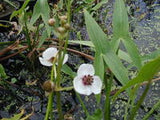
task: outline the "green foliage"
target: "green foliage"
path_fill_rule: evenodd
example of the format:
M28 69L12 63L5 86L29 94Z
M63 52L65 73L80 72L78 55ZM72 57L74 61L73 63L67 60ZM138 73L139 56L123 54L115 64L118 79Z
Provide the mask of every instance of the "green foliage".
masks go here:
M96 4L91 10L96 11L104 4L108 2L108 0L102 0Z
M160 62L160 57L157 58L145 64L140 70L138 74L135 78L131 80L117 92L114 96L114 101L115 99L121 92L130 87L134 85L139 84L143 82L151 80L154 76L160 69L160 64L159 60Z
M113 21L113 33L115 37L119 38L123 38L124 36L128 36L129 32L128 33L129 29L129 26L127 13L123 0L115 0L114 6Z
M17 79L15 78L11 78L11 83L16 83L17 81Z
M9 118L4 118L0 120L20 120L20 119L24 113L24 110L22 110L19 114L15 114L13 117Z
M99 60L98 59L102 61L102 59L104 60L107 65L111 70L120 82L124 85L128 82L128 77L127 70L125 69L117 55L114 53L110 45L109 41L107 41L107 37L106 35L95 21L89 13L85 10L84 12L85 16L85 20L87 28L87 29L90 39L94 45L95 47L96 52L96 56L94 57L100 57L98 58L95 58L95 60ZM103 78L104 72L106 68L105 64L102 63L104 62L97 62L95 65L96 74ZM96 71L104 71L99 74L97 74L98 72ZM104 58L100 58L101 57L99 56L103 57ZM101 67L105 66L104 67L104 68Z
M72 70L68 65L64 64L62 67L62 71L66 74L67 74L73 78L76 76L76 73L72 71Z
M136 115L136 113L143 101L146 95L149 88L150 83L148 83L146 90L145 90L135 106L134 105L134 100L136 91L141 83L147 81L151 82L151 80L154 76L160 69L160 57L158 57L160 53L160 49L154 52L147 55L141 57L139 53L138 49L130 35L129 30L129 25L127 11L123 0L115 0L113 18L113 36L111 41L101 28L96 22L92 16L93 11L94 12L98 10L104 3L108 2L108 0L102 0L95 5L95 0L85 0L80 2L86 6L83 6L87 10L84 10L85 22L88 34L91 41L68 41L72 44L77 44L86 45L95 49L95 54L94 65L96 74L102 79L105 84L105 92L106 98L104 112L98 108L93 115L89 115L89 113L78 93L77 96L87 117L86 120L97 120L105 118L110 119L110 99L113 99L110 95L113 77L113 73L122 85L123 85L121 89L114 95L113 100L123 91L128 89L135 85L137 86L133 90L129 95L134 94L134 96L130 96L127 109L126 110L130 109L132 115L130 116L132 120ZM30 0L26 0L23 5L19 10L13 12L10 18L10 21L14 16L19 16L19 24L24 25L24 30L30 51L34 50L34 48L40 48L44 43L46 38L50 35L51 31L51 27L47 24L50 17L50 9L47 0L37 0L31 18L29 22L27 10L27 6ZM60 85L61 75L61 71L70 76L74 79L76 75L68 65L60 65L62 62L62 59L57 59L61 61L57 63L59 64L52 67L51 76L51 81L55 82L56 88L61 87ZM57 8L53 10L52 14L58 18L59 15L61 15L61 9L62 11L65 5L67 9L67 13L68 21L70 24L71 14L71 7L73 0L69 0L65 1L64 0L60 0L57 5ZM121 60L125 60L129 63L131 67L137 67L138 73L136 77L129 81L127 68L124 67ZM26 117L22 118L24 114L24 109L19 114L15 114L12 118L4 118L1 120L24 120L28 118L31 114L27 115ZM53 104L53 91L49 97L48 108L46 112L46 120L49 118L49 114L51 113ZM62 115L60 93L55 90L57 97L57 106L60 119ZM67 44L66 36L61 38L57 35L59 38L60 51L58 55L63 51L62 47L66 48ZM2 65L0 63L0 80L8 78ZM159 100L158 102L150 111L144 118L144 120L148 118L153 112L156 109L160 106ZM42 19L43 23L39 25L34 28L34 30L29 29L39 20ZM120 50L119 46L121 42L125 45L126 51ZM107 68L111 71L110 77L105 77ZM96 95L98 105L100 102L101 93L100 95ZM56 24L52 30L61 25L56 19ZM12 84L17 82L17 78L12 78L11 80ZM44 28L41 36L39 36L39 31L42 27ZM35 32L36 27L36 32L34 36L32 36L31 31ZM66 45L61 44L66 40ZM74 10L82 9L82 6ZM90 15L87 11L92 12ZM57 33L54 30L53 33ZM54 81L53 76L56 80ZM128 113L125 117L127 118Z
M4 69L2 65L0 63L0 80L3 80L8 78L8 76L6 74Z
M101 110L99 109L97 109L92 116L87 116L86 120L101 120L103 116L103 114Z
M3 118L0 120L26 120L33 114L33 110L32 113L28 114L29 115L24 116L24 112L25 112L23 108L20 113L16 114L14 114L14 116L10 118Z
M98 9L102 7L102 5L108 2L108 0L102 0L96 3L96 1L94 0L83 0L85 1L81 1L77 2L77 3L79 7L74 10L74 12L79 12L80 10L85 8L87 11L91 12L91 14L92 14L98 11Z
M32 25L37 21L40 16L41 16L41 17L45 24L47 31L48 35L50 35L51 30L48 24L48 21L50 17L49 14L50 14L50 10L47 0L37 0L37 1L34 7L33 14L31 18L30 23Z
M30 1L31 0L26 0L22 6L19 10L13 12L10 17L10 20L12 20L12 18L18 15L21 15L24 11Z
M143 56L141 57L143 58L141 58L143 62L144 62L155 59L156 58L160 55L160 49L159 49L157 50L156 50L150 53Z
M94 47L93 43L91 41L87 41L83 40L84 41L76 40L69 40L69 44L73 44L71 43L75 44L86 45L84 46Z
M43 44L48 36L47 34L47 30L44 30L41 37L38 39L40 39L38 44L37 48L40 48Z
M12 6L17 9L18 8L12 1L8 0L3 0Z
M133 64L139 69L142 67L141 58L140 59L140 54L134 42L129 35L128 37L126 37L123 39L122 40L125 46L125 48L126 48L129 55L132 60Z
M111 44L114 49L114 51L117 51L118 49L118 45L119 47L120 40L124 43L125 47L131 58L135 66L139 69L140 69L142 65L140 57L140 55L136 46L129 34L129 25L128 20L127 11L125 7L125 5L123 1L124 0L116 0L114 5L113 22L113 38L111 42Z

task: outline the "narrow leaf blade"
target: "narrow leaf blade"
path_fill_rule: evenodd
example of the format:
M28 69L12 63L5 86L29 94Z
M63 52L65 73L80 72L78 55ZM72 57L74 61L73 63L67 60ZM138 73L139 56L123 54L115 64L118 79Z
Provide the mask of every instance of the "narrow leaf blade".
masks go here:
M120 89L114 96L114 99L123 91L128 88L134 85L147 81L151 80L154 76L160 69L160 57L157 58L149 62L142 67L137 76L138 77L136 77L128 82L125 86Z
M103 57L105 62L111 70L116 77L122 84L122 85L126 85L126 83L127 83L129 79L128 78L128 74L126 69L122 64L120 60L114 53L111 52L104 55L103 53Z
M107 37L105 33L104 33L100 27L92 17L86 10L84 10L85 20L86 25L88 34L89 34L90 39L94 45L96 50L96 52L100 53L104 53L110 49L110 45L108 41L107 42Z
M124 0L115 0L114 8L113 19L113 32L114 36L122 37L128 35L129 31L128 33L129 29L129 26L127 13L124 2L122 1Z
M131 38L132 37L127 36L129 37L126 37L123 39L122 40L124 44L126 49L127 49L127 51L129 54L135 66L139 69L142 67L141 58L140 59L140 54L137 47L134 42Z

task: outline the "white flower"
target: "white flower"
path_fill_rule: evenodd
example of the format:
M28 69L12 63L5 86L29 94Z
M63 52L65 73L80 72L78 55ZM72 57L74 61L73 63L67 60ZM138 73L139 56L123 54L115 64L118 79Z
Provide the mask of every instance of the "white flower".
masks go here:
M81 93L79 94L89 95L93 93L95 94L99 94L101 91L102 87L102 83L101 79L97 76L93 75L95 74L95 72L94 68L92 64L84 64L80 65L80 66L77 72L77 76L74 78L73 83L74 88L76 92Z
M57 55L58 51L56 48L52 47L49 48L48 48L42 53L42 57L39 57L40 63L45 66L52 66L53 65L53 61ZM68 59L68 54L65 54L63 62L64 65L67 61Z

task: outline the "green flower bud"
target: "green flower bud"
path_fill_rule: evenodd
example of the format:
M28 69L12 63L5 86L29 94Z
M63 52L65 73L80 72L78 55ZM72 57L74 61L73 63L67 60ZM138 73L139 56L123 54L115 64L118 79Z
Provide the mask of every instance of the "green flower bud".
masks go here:
M70 29L70 26L67 22L64 26L65 29L68 30Z
M59 17L61 21L62 20L67 20L67 16L65 15Z
M64 34L66 31L67 30L63 27L58 27L57 30L60 34Z

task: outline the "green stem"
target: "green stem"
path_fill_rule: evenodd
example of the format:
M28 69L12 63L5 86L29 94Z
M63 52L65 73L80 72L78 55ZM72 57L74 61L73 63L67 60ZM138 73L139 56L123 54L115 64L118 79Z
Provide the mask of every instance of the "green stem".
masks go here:
M124 120L127 120L128 112L130 105L131 100L130 97L125 108Z
M79 94L77 92L76 94L77 98L78 98L83 109L87 117L88 115L89 117L89 113L81 98Z
M104 79L105 86L106 92L105 91L106 95L105 105L104 112L104 120L110 120L111 119L110 116L110 95L111 87L113 79L113 75L111 72L111 75L109 79Z
M53 100L54 92L52 91L49 95L48 99L48 103L45 117L45 120L48 120L49 118L50 115L52 119L53 117L52 118L51 114L53 107ZM56 74L55 65L56 59L55 61L54 59L51 72L51 81L54 81L54 71Z
M62 65L61 58L61 51L62 51L60 48L59 52L58 57L59 55L58 60L58 66L57 71L56 84L57 87L60 88L61 74L61 69ZM57 104L59 119L57 120L63 120L62 110L61 105L61 101L60 92L56 92L57 100Z
M56 91L68 91L73 89L75 87L71 86L72 87L69 87L57 88Z
M15 8L18 9L18 7L17 6L13 4L14 3L9 0L3 0Z
M60 88L61 74L61 70L63 62L64 54L62 57L62 53L63 49L62 48L63 44L63 40L61 39L58 40L60 41L59 44L60 48L59 46L58 59L58 63L57 72L56 83L56 87L59 88ZM64 119L63 116L62 112L61 99L61 95L59 91L57 93L56 91L57 101L57 105L59 117L59 120L63 120Z
M148 120L149 116L154 112L155 108L156 110L159 106L160 108L160 99L152 108L144 117L143 120Z
M129 111L128 113L130 105L132 108L134 105L134 103L136 96L137 89L139 88L139 85L137 85L134 87L135 88L131 90L131 92L127 105L126 104L125 111L124 120L127 120L127 118Z
M48 120L50 115L52 111L53 103L53 95L54 95L52 91L49 95L49 96L48 100L49 98L48 102L47 109L45 117L45 120Z
M59 117L59 119L57 120L63 120L64 119L63 116L62 111L61 100L61 96L60 92L56 92L57 100L57 106Z
M32 51L31 38L30 40L29 32L26 22L25 23L25 27L24 31L27 41L28 46L30 51Z
M142 95L138 101L136 106L132 108L131 113L129 119L130 120L134 120L134 116L135 117L140 106L144 100L145 96L146 96L149 89L151 80L150 80L147 85Z
M69 25L71 22L71 16L72 12L71 14L71 8L73 0L68 0L66 4L67 8L67 15Z
M63 40L59 39L60 43L59 41L59 46L58 59L58 64L57 71L56 84L57 87L60 87L61 74L61 70L63 61L62 51L63 49L62 48L63 44Z
M10 23L10 21L4 20L0 20L0 22Z

